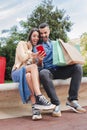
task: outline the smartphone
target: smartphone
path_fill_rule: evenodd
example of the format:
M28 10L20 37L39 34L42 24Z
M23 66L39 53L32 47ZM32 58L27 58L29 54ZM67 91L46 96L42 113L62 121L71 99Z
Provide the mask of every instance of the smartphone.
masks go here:
M41 54L44 50L45 53L45 50L43 46L41 45L37 45L39 46L36 46L37 51L40 51ZM46 56L46 55L47 54L43 55Z

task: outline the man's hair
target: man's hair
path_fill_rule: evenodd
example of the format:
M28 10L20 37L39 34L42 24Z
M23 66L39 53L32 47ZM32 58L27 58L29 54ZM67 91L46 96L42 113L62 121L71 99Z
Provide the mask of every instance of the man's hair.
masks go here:
M46 23L42 23L39 25L39 29L46 28L44 27L48 27L50 26Z

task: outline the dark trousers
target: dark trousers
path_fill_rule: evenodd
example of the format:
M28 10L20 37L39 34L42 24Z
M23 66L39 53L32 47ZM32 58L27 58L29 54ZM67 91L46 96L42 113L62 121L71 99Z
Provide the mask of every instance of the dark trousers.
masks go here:
M58 105L60 104L60 102L57 95L53 84L52 79L64 79L71 78L70 87L69 86L68 96L68 100L70 101L74 100L78 100L78 91L80 86L81 80L83 73L82 66L78 64L74 64L74 65L65 66L63 67L59 67L55 69L51 69L47 70L49 69L44 69L40 70L40 80L48 96L53 104Z

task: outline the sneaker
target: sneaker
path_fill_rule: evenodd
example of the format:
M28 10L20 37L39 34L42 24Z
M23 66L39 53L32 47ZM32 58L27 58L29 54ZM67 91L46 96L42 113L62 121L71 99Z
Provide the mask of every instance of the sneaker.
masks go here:
M32 114L33 112L32 116L32 120L38 120L42 119L42 117L40 111L34 107L36 105L33 105L32 108Z
M45 110L53 110L55 107L55 105L50 102L42 95L35 97L37 98L36 101L35 107L36 109Z
M60 117L61 116L60 105L57 105L53 111L52 114L52 116L56 117Z
M69 102L71 101L67 101L66 104L66 105L74 111L78 113L82 113L86 112L86 109L82 108L79 104L77 100L72 100L74 101Z

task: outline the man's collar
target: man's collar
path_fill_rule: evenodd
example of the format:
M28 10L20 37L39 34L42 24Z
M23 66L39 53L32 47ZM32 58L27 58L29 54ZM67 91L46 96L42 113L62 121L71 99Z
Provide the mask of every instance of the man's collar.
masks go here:
M43 43L45 43L49 45L51 41L49 38L48 41L44 42L43 40Z

